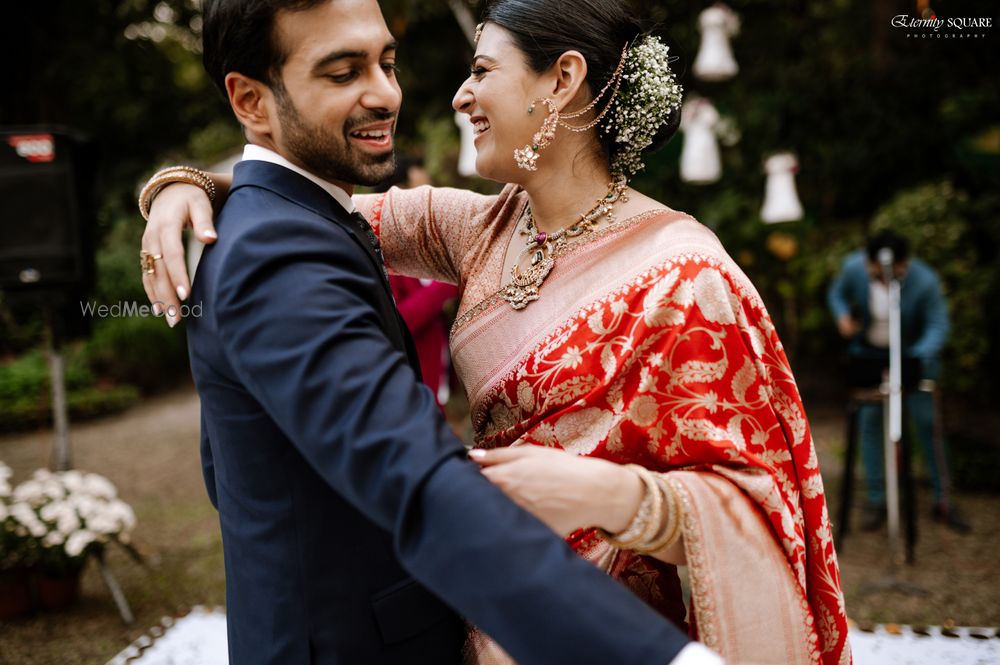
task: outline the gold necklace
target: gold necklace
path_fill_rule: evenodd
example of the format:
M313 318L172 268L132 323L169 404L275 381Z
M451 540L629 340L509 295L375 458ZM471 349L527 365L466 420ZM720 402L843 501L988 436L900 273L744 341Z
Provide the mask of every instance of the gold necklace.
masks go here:
M552 233L537 230L530 207L526 207L523 214L524 226L518 234L528 237L526 246L520 253L511 269L511 281L501 292L501 297L508 302L513 309L520 310L539 298L539 289L554 267L557 258L570 246L578 243L570 241L592 231L604 217L612 224L615 220L613 209L618 201L628 202L627 181L624 177L618 177L610 186L606 195L596 201L595 206L580 216L579 220ZM527 265L522 272L521 265L527 258Z

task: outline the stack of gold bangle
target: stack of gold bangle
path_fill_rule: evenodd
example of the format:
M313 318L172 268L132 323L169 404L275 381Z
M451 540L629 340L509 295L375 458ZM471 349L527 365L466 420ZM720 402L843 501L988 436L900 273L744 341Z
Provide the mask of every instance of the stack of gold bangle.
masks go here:
M654 477L659 489L663 496L664 515L661 519L660 524L661 528L659 533L650 540L640 545L635 551L643 553L651 553L663 550L677 542L681 535L681 520L680 503L676 494L668 481L659 474Z
M639 465L631 464L626 466L639 476L644 486L644 493L639 508L627 527L616 535L600 530L601 535L612 545L621 549L628 549L645 554L661 551L677 542L681 534L680 508L675 492L664 478Z
M154 174L141 190L138 201L140 212L147 221L153 201L159 192L166 186L173 183L187 183L198 187L205 191L211 201L214 202L216 195L215 185L207 173L196 168L185 166L173 166L161 170Z

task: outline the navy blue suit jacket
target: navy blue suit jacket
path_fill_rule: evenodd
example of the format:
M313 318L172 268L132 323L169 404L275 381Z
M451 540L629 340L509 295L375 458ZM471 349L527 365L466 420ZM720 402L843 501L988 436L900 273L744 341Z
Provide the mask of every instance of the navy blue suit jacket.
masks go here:
M686 637L621 586L575 554L543 524L511 502L482 476L441 416L431 391L420 383L407 354L406 336L379 265L342 207L318 185L284 167L260 161L238 163L230 196L218 219L219 240L203 253L190 301L203 303L202 317L188 319L190 360L202 403L202 451L207 489L219 512L225 553L230 659L234 665L314 663L356 665L457 664L464 634L458 611L499 641L523 665L599 663L665 665L686 644Z

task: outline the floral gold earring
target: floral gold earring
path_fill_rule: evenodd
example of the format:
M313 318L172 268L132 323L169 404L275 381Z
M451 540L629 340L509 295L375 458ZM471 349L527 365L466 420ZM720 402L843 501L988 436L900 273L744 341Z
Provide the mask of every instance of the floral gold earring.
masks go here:
M533 114L536 107L539 102L545 105L548 109L549 113L538 132L534 134L531 144L527 145L522 149L514 151L514 159L519 168L529 171L536 171L539 152L552 142L555 137L556 129L559 123L559 111L552 99L546 98L541 98L534 101L528 110L528 114Z
M533 114L537 104L542 102L550 112L543 122L541 129L534 135L530 144L519 150L514 151L515 162L519 168L529 171L536 171L539 152L554 140L557 128L561 126L573 132L586 132L599 124L617 102L616 97L621 83L628 50L628 44L623 50L617 67L602 89L587 106L572 113L566 113L561 116L555 102L548 98L536 99L528 109L528 114ZM582 125L569 124L566 120L580 118L596 107L610 90L610 96L603 109L590 121Z

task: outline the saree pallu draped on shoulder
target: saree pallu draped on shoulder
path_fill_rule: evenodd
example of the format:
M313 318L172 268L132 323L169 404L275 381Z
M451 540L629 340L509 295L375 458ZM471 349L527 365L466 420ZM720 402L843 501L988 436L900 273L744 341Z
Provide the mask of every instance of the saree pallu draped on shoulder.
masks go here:
M599 237L562 255L543 287L539 299L520 312L495 299L467 309L453 330L452 353L469 395L478 447L539 444L625 463L638 463L665 475L683 499L685 545L692 582L694 616L699 638L732 662L849 664L846 617L822 482L808 422L780 340L756 290L708 229L682 214L665 209L611 225Z

